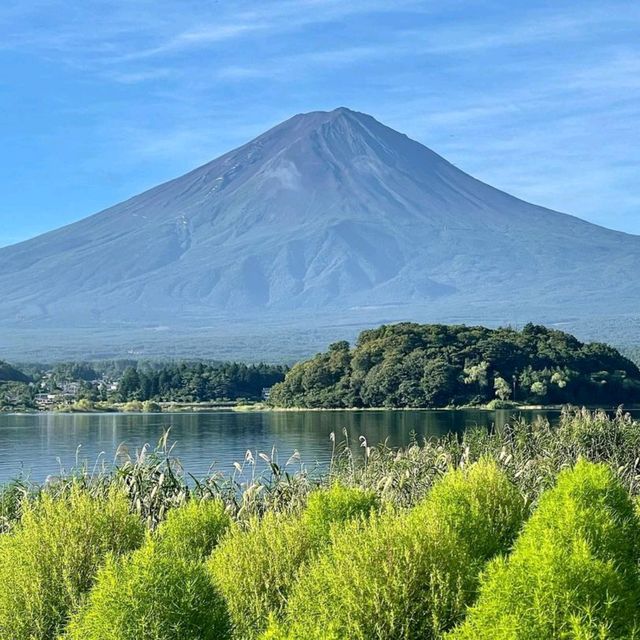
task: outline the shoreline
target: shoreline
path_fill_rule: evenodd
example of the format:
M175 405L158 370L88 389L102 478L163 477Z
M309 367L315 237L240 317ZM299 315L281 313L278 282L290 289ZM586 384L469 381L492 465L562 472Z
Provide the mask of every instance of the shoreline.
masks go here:
M0 415L105 415L113 414L126 415L165 415L184 413L213 413L217 412L260 413L332 412L337 413L362 412L438 412L461 411L507 412L520 411L546 411L561 412L567 405L532 405L522 404L506 407L492 407L485 405L469 405L442 407L341 407L327 408L315 407L311 408L301 407L272 407L260 402L249 404L235 404L231 402L222 403L157 403L163 411L136 411L126 410L121 406L115 405L87 410L70 409L48 410L29 410L0 412ZM580 407L592 411L616 412L621 406L585 405ZM622 406L623 411L640 411L640 405Z
M316 407L312 408L298 407L270 407L266 406L254 409L251 405L238 407L231 409L236 411L277 412L289 413L304 412L378 412L382 411L395 412L404 412L408 411L427 412L470 411L468 410L489 412L506 411L562 411L565 407L574 405L528 405L524 404L511 407L490 407L486 405L469 405L442 407L352 407L324 408ZM602 410L608 412L616 412L620 406L580 405L580 407L592 411ZM623 406L623 411L640 411L640 405Z

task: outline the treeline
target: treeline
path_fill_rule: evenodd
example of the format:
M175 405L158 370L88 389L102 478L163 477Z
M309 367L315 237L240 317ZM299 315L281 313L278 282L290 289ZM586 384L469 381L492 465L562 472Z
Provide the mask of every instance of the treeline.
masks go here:
M627 357L636 364L640 365L640 346L636 345L627 345L620 348L620 352L626 357Z
M582 343L570 334L529 323L520 331L508 328L492 329L477 327L400 323L362 332L353 348L346 342L334 343L328 351L296 365L288 372L284 381L273 388L270 398L271 405L286 407L434 407L464 405L523 403L554 404L564 403L614 405L640 401L640 369L612 347L598 343Z
M280 365L228 363L213 364L197 363L181 363L157 367L131 366L125 370L118 384L118 399L123 402L139 400L194 402L215 400L260 399L263 389L268 388L284 379L287 368Z
M8 363L0 360L0 382L21 382L26 383L30 381L29 376L24 373Z
M0 361L0 410L23 410L36 408L36 393L61 394L67 383L78 383L74 407L80 410L85 409L104 408L110 403L173 402L197 402L235 400L261 400L263 390L283 380L288 368L282 365L254 364L249 365L231 362L189 362L167 363L116 360L101 362L77 362L61 363L51 366L36 364L24 367L30 376L5 363ZM65 406L72 402L66 397Z
M31 380L27 374L6 362L0 360L0 411L4 411L16 409L29 409L33 407L33 390L29 384Z

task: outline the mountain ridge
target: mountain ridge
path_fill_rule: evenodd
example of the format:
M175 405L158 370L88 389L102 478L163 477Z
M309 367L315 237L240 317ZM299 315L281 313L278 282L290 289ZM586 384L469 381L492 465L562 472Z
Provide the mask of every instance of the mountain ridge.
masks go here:
M635 312L640 287L635 275L640 269L640 237L591 224L574 216L533 205L474 179L427 147L363 114L341 107L335 110L298 114L247 143L195 169L82 220L0 251L0 326L97 327L224 324L236 318L286 314L288 323L308 325L310 320L387 321L390 313L399 319L436 320L445 315L463 315L497 307L498 316L517 306L519 319L537 320L550 311L560 315L609 310L614 304L620 313Z

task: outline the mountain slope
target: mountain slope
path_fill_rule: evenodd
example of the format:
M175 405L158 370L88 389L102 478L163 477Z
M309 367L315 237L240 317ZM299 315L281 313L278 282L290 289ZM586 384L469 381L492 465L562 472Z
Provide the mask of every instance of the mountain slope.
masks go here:
M522 201L470 177L424 146L364 115L344 108L295 116L245 145L189 173L77 223L0 251L0 326L130 326L158 325L187 326L224 323L233 318L281 317L306 325L311 317L365 317L372 322L389 319L389 313L422 321L445 313L463 317L474 309L518 310L519 317L536 320L544 313L580 313L596 309L634 311L640 288L640 238L610 230Z

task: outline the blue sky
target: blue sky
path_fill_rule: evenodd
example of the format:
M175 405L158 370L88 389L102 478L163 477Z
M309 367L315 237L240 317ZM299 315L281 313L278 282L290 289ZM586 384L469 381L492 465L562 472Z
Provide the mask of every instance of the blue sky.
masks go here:
M79 219L216 157L295 113L344 106L366 112L425 144L476 177L530 201L574 214L605 226L640 234L640 2L615 0L571 2L544 1L289 0L1 0L0 19L0 247Z

